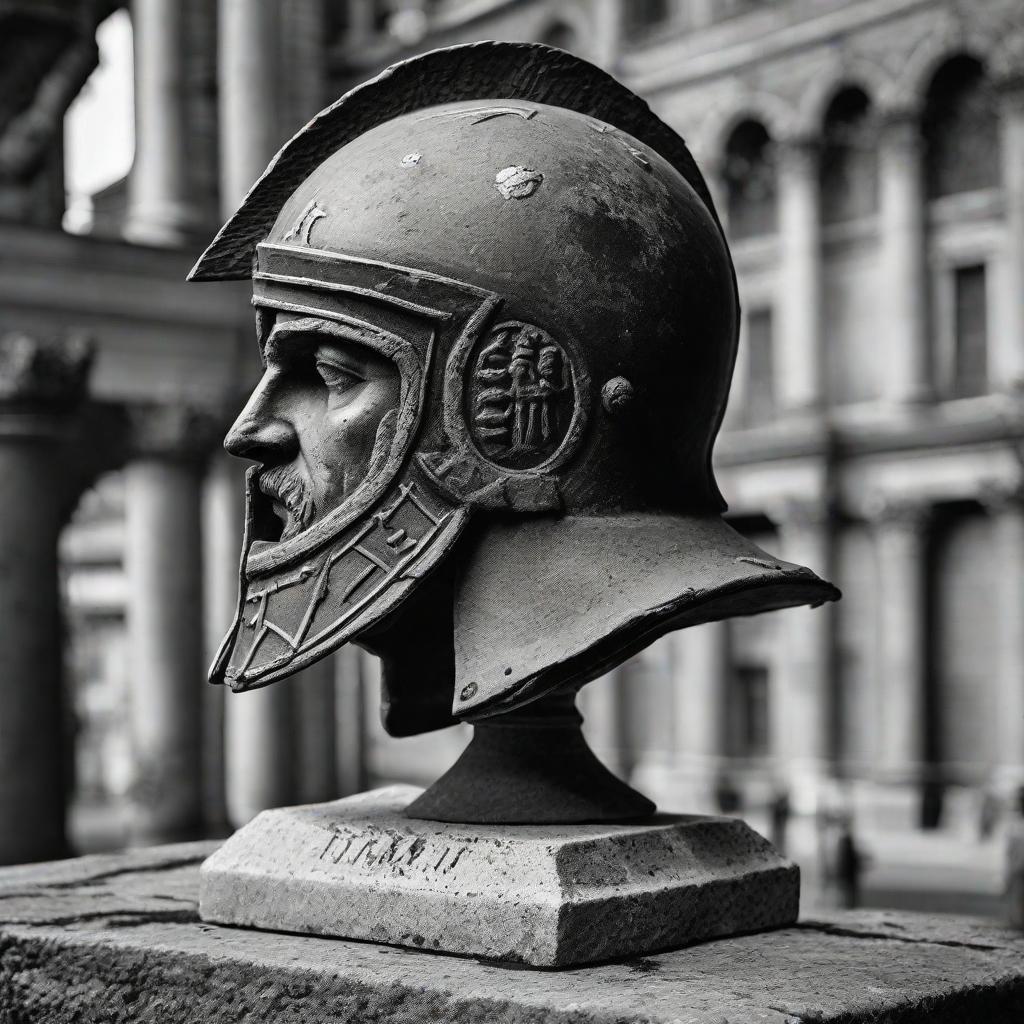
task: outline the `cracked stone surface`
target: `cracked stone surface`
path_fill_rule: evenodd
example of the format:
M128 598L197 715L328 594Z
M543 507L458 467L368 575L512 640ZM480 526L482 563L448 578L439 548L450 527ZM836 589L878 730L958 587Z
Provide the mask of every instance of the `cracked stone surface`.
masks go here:
M217 844L199 843L0 870L0 1023L46 1022L260 1022L297 1021L408 1024L422 1022L622 1024L799 1024L813 1022L892 1024L1019 1024L1024 1018L1024 933L971 919L886 912L841 912L772 932L721 939L653 955L564 970L538 970L372 944L213 926L198 919L199 864Z

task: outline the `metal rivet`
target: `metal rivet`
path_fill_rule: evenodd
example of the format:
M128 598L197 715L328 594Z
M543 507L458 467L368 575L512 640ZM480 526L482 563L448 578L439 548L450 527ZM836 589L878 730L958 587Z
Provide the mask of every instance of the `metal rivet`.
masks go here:
M624 377L618 376L610 379L603 385L601 393L603 407L611 416L621 416L628 411L635 397L635 391L631 382Z
M506 667L504 671L504 675L509 677L512 673L512 668L510 667Z
M465 701L470 699L476 695L478 688L476 682L469 682L462 690L460 694L460 700Z

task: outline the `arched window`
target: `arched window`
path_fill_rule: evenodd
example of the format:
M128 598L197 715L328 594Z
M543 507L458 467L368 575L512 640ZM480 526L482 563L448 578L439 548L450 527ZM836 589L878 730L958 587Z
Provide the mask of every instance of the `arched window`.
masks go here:
M729 233L732 238L736 239L774 233L776 229L776 173L774 149L764 125L748 119L739 124L733 131L727 143L723 170Z
M972 57L958 56L944 63L934 76L927 94L923 120L923 130L926 146L926 166L928 193L931 198L998 185L1000 176L999 136L996 96L981 64Z
M878 203L878 175L876 138L869 99L861 89L847 88L837 93L825 114L821 168L822 221L826 223L834 223L869 216L876 212Z

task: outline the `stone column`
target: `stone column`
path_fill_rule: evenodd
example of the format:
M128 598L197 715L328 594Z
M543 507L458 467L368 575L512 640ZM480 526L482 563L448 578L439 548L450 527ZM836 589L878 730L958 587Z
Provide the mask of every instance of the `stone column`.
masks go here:
M815 809L821 782L829 774L834 751L833 733L835 634L834 604L829 603L816 608L791 608L779 613L780 641L778 672L770 698L772 752L782 775L789 782L794 810L807 814ZM834 522L826 503L789 501L774 517L778 522L782 559L809 567L828 580L832 575Z
M652 695L643 652L626 661L611 673L612 691L611 706L617 746L616 771L626 780L632 782L637 779L638 769L643 768L643 760L648 739L648 729L651 716Z
M294 803L296 772L294 762L294 713L290 682L279 682L268 687L244 693L227 693L225 711L225 762L228 816L231 824L240 826L265 809Z
M323 0L278 0L280 7L280 35L281 63L290 70L277 84L284 91L279 106L282 123L282 142L296 132L335 97L327 95L327 72L326 68L328 44L325 38L326 24Z
M283 143L279 123L279 8L276 0L219 0L218 70L219 75L221 145L221 192L225 215L232 213Z
M782 145L779 166L779 235L781 250L779 317L779 358L777 366L776 390L783 410L804 411L817 409L823 398L823 347L821 343L821 313L822 301L820 217L819 155L817 146L806 140L793 140Z
M276 0L219 0L218 65L221 171L221 197L225 216L231 214L260 175L284 140L279 125L279 6ZM225 720L225 749L228 813L232 824L241 825L263 809L293 802L295 778L293 731L294 709L290 682L282 682L253 692L226 695Z
M57 555L58 536L70 497L64 486L66 467L61 461L72 433L74 411L85 395L91 348L81 340L47 344L23 335L10 334L0 337L0 478L3 482L3 499L0 503L0 619L4 627L0 647L0 865L69 856L65 835L65 814L71 775L73 738L63 691L63 637L58 586Z
M883 380L885 395L892 402L901 403L917 401L927 397L931 389L927 331L927 294L925 227L925 198L923 188L922 141L917 114L904 113L886 120L881 129L879 156L879 183L880 199L878 220L880 236L879 294L882 305L882 318L889 340L889 350Z
M130 240L146 244L173 246L181 242L190 226L194 227L196 220L189 197L185 55L186 51L186 11L182 0L133 0L131 5L135 58L135 155L128 181L129 207L125 233Z
M617 64L622 45L623 0L597 0L592 5L592 33L591 60L611 73Z
M346 46L356 48L372 42L375 34L375 5L374 0L346 0L347 16L347 33Z
M926 644L926 539L930 509L924 503L875 499L867 511L874 523L878 564L879 665L874 704L876 748L874 759L881 782L916 785L920 778L924 755Z
M333 654L324 658L300 672L285 684L291 688L294 702L295 729L298 740L295 751L296 799L301 803L314 803L337 799L340 795L337 776L337 737L335 689L336 668Z
M685 796L685 804L672 810L691 811L715 811L715 786L727 758L727 715L729 703L730 649L730 627L726 620L687 628L674 634L677 652L675 678L676 691L675 708L676 763Z
M998 714L998 733L995 740L996 784L1007 797L1012 797L1017 789L1024 785L1024 488L1018 487L988 488L982 498L991 513L993 529L992 542L997 558L998 575L993 582L998 589L995 605L997 619L994 657Z
M363 654L356 645L348 644L335 653L333 660L335 674L334 683L335 696L334 701L336 748L336 777L338 796L344 796L364 791L368 788L367 713L367 687L362 670Z
M626 667L621 665L583 688L577 699L577 705L584 719L583 730L588 742L605 765L616 774L628 780L633 768L635 756L631 742L630 714L629 703L631 697Z
M195 838L202 832L201 735L205 677L200 520L200 498L203 461L214 436L209 419L184 405L166 405L133 410L135 456L125 469L125 570L128 587L127 616L131 692L130 711L134 757L132 839L146 844Z
M628 668L632 677L627 699L633 723L631 745L637 754L632 776L633 784L664 809L675 803L674 778L676 740L675 733L677 688L676 684L677 654L674 638L667 636L656 641L632 658Z
M1002 179L1005 199L1003 272L1000 283L999 326L991 335L995 379L1003 390L1024 391L1024 83L1019 80L1004 89L1001 98Z
M234 619L239 591L239 567L244 516L244 464L221 450L211 459L203 486L202 507L204 642L204 665L211 666L222 640ZM203 780L203 813L207 831L215 834L224 831L228 821L225 780L225 704L228 692L224 686L207 686L204 691L202 776Z

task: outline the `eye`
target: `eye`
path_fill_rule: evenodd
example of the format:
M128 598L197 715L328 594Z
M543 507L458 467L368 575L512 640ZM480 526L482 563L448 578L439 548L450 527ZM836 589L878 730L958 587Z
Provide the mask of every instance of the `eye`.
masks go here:
M364 382L364 378L352 370L341 366L335 363L323 360L316 360L316 370L326 386L333 391L344 392Z

